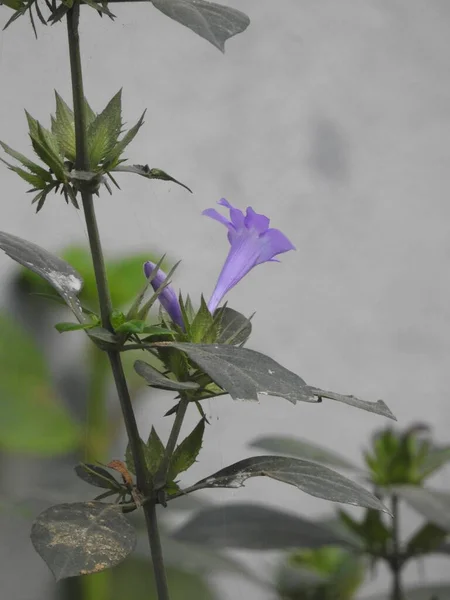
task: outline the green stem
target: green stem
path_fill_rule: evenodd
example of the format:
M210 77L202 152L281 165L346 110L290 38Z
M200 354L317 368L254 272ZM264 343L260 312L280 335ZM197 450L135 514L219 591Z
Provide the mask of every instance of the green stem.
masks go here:
M79 1L75 0L73 7L67 13L68 36L72 83L76 144L76 157L75 166L78 170L86 171L90 169L86 131L85 100L83 85L79 36L79 22L80 6ZM138 489L146 496L152 495L152 489L129 392L120 355L118 351L109 351L107 355L111 366L125 424L136 471ZM98 293L102 326L112 332L110 320L112 307L103 255L94 207L92 193L83 191L81 195ZM159 600L170 600L162 554L156 517L156 496L152 501L143 507L145 515Z
M390 566L392 574L392 585L391 600L403 600L404 596L403 595L401 577L402 564L401 560L400 549L399 522L399 500L395 493L392 497L392 513L393 517L392 526L392 554L390 562Z
M150 546L154 573L158 599L161 600L170 600L167 580L159 531L156 510L156 502L154 501L144 505L144 510L147 527L149 534Z

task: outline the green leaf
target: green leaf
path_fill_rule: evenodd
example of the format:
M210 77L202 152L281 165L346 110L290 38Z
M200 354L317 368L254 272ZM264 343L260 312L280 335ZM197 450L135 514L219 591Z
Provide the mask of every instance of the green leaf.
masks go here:
M1 0L0 5L4 5L14 10L20 10L24 9L25 5L25 3L21 0Z
M99 323L97 322L81 324L79 323L66 322L56 323L55 327L59 333L62 333L71 331L86 330L98 327Z
M215 333L214 320L208 308L203 296L202 295L200 308L192 321L190 328L190 341L195 344L204 343L210 343L214 342L216 337Z
M112 20L114 20L115 16L106 6L106 2L102 4L95 2L95 0L83 0L86 4L103 14L107 15Z
M35 343L29 334L4 313L0 316L0 448L12 452L23 452L46 456L74 451L80 443L80 428L65 408L52 385L49 371L45 362L42 351Z
M115 328L116 333L123 333L136 334L143 333L147 325L145 321L141 321L137 319L132 320L124 322Z
M125 149L132 141L137 134L144 122L144 118L146 111L144 111L137 123L133 126L115 146L105 157L105 170L107 170L111 167L116 167L120 158L123 153Z
M121 89L111 100L106 107L103 112L98 115L88 128L88 149L91 166L94 170L114 148L117 143L122 127L121 108Z
M165 448L155 429L152 427L148 440L146 445L141 439L141 443L143 450L147 468L152 475L155 474L164 456ZM130 445L128 443L126 450L125 459L128 470L135 475L136 474L135 467Z
M409 558L437 552L448 537L448 531L445 530L431 523L426 523L411 537L407 544L406 551L406 556Z
M25 110L25 112L28 124L29 130L29 134L31 138L37 138L38 136L38 121L35 119Z
M126 172L140 175L146 178L151 179L155 179L174 182L184 188L192 194L192 191L189 187L177 180L172 177L160 169L156 168L151 168L147 165L139 165L135 165L129 166L120 165L112 169L113 172Z
M350 470L359 470L357 466L335 452L303 439L279 435L273 435L271 436L262 436L257 438L251 442L250 446L264 451L275 452L320 463L334 467Z
M30 133L33 148L37 154L45 164L47 164L53 172L58 180L62 181L66 180L64 163L63 158L60 152L57 140L50 131L41 126L36 120L37 128L34 133Z
M299 599L312 598L319 598L325 600L337 599L342 600L350 600L355 597L355 593L362 583L365 575L364 561L360 556L356 556L341 548L329 547L310 550L301 550L291 555L286 566L280 573L278 586L283 597ZM311 577L312 574L324 578L315 582Z
M46 187L46 182L39 176L24 170L19 167L12 165L0 157L0 161L7 165L9 169L16 173L18 175L25 181L31 185L33 189L41 189Z
M165 453L165 448L154 427L152 427L147 443L146 448L145 457L147 468L152 475L156 473L160 465Z
M297 459L277 456L260 456L245 459L226 467L193 485L192 490L211 488L240 488L248 478L258 476L265 476L294 486L308 494L320 498L336 502L371 508L389 513L387 509L377 497L345 477L321 465Z
M35 549L50 569L57 580L69 577L99 572L119 564L133 551L136 543L136 534L134 528L124 516L120 506L93 501L57 505L49 508L42 512L33 524L31 535L31 540Z
M113 310L111 314L110 319L111 324L116 332L118 328L125 323L126 319L126 318L123 312L119 310Z
M97 115L96 114L92 109L90 106L88 102L85 97L84 103L85 101L85 109L86 127L89 127L95 119Z
M0 141L0 145L7 154L18 161L30 171L44 180L48 182L52 182L52 177L50 173L46 170L29 159L20 153L14 150L4 143Z
M191 382L176 381L165 376L156 369L147 363L141 360L137 360L134 364L134 369L150 386L161 389L178 391L183 390L196 390L199 386L196 382Z
M133 456L131 450L130 444L128 443L126 448L125 457L125 461L128 471L134 475L136 475L136 471ZM144 453L146 452L146 446L145 442L141 439L140 438L140 443L143 449Z
M438 470L450 461L450 446L437 447L437 446L430 449L425 458L422 464L420 469L423 476L428 477L433 473Z
M52 119L52 132L58 143L61 153L70 161L75 162L76 149L75 142L75 134L74 117L73 112L55 90L56 104L56 115L55 119Z
M344 511L339 511L340 518L347 527L351 531L360 537L364 542L366 551L371 555L379 556L386 554L386 545L391 536L391 531L384 523L380 511L369 509L365 514L364 518L360 522L355 519Z
M202 418L195 428L192 431L176 448L171 458L168 479L169 481L173 481L179 473L183 472L190 468L196 461L196 459L201 449L205 426L205 419Z
M247 503L234 504L208 507L199 511L173 533L175 539L216 548L238 548L254 550L277 550L289 548L318 548L332 545L353 548L346 538L341 536L319 523L276 509L260 505Z
M49 23L53 25L54 24L60 21L67 13L70 9L68 5L63 2L61 2L61 3L51 15L48 20Z
M244 31L250 23L250 19L243 13L230 7L202 0L151 0L153 5L165 15L190 29L195 33L205 39L223 52L225 43L231 37Z
M164 327L155 325L150 325L145 321L137 319L132 319L132 320L123 322L123 323L116 327L115 331L118 333L141 334L148 334L157 336L164 335L174 335L171 331Z
M78 477L90 485L111 490L120 491L122 488L121 484L114 478L114 476L103 468L93 464L81 463L75 466L74 470Z
M394 486L387 488L388 492L396 494L410 506L430 522L447 531L450 531L450 493L417 486L402 485L400 486Z

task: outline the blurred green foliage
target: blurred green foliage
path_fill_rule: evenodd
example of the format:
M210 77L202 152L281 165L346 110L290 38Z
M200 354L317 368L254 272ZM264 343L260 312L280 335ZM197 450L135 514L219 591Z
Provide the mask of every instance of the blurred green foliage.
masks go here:
M25 452L47 456L72 451L79 445L81 433L81 428L65 406L63 401L54 388L43 351L27 331L5 314L0 314L0 448L12 452Z

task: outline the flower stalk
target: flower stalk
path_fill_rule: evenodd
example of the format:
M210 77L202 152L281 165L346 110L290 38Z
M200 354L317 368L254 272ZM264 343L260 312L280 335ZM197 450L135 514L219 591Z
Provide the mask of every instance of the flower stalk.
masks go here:
M146 496L152 495L152 501L143 506L145 515L158 595L158 600L170 600L160 541L156 512L157 499L153 492L146 466L135 417L119 351L107 351L121 407L136 470L138 489ZM79 25L80 3L76 0L67 15L68 38L71 72L76 142L76 169L80 171L89 171L84 96L79 34ZM110 320L112 306L98 227L95 212L92 193L81 190L81 195L95 275L98 294L102 326L112 332Z

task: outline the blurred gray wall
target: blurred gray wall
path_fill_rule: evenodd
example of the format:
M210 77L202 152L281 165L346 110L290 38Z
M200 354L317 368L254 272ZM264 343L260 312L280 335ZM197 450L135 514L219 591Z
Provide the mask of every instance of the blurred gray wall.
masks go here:
M258 0L242 0L234 5L249 14L253 22L247 32L228 42L225 56L145 3L113 6L118 20L100 19L91 9L82 9L82 41L87 96L96 111L123 85L124 119L131 125L147 107L146 125L127 153L132 161L162 168L195 189L192 197L176 186L123 175L120 181L123 191L96 201L103 241L109 254L155 248L183 261L175 282L195 298L211 292L228 248L223 230L199 214L223 196L243 209L249 205L271 217L273 226L282 228L298 249L282 257L282 263L259 266L229 296L230 305L248 315L256 310L251 347L267 353L314 385L375 400L383 397L404 427L414 420L428 420L441 442L449 441L450 286L448 276L450 253L450 209L448 186L450 159L450 3L446 0ZM263 397L259 406L223 398L210 403L207 409L212 421L201 458L185 479L186 483L251 454L246 444L258 434L279 432L313 439L354 458L368 442L372 432L387 423L380 417L326 401L319 406L292 406L284 400ZM70 101L70 82L64 23L40 30L37 42L25 17L0 35L0 139L26 154L29 146L23 108L45 122L54 109L53 88ZM55 251L71 242L86 242L82 216L56 197L50 197L43 211L35 216L24 184L11 171L1 170L1 229L27 238ZM28 532L17 529L15 544L3 536L0 546L2 577L9 600L35 600L51 581L45 566L28 545ZM215 500L229 503L253 498L303 514L320 515L332 509L327 503L266 480L253 480L242 490L213 492ZM160 420L169 398L159 396L151 403L144 397L138 410L143 433ZM259 600L270 600L240 581L222 587L222 599L230 600L240 593ZM448 562L436 560L426 567L426 578L439 581L448 571ZM3 286L15 266L1 254L0 267ZM254 555L250 560L266 569L273 563L266 555ZM3 24L11 13L2 6L0 20ZM381 577L367 588L381 588L385 582ZM410 582L419 578L413 567L407 573ZM435 484L448 487L449 481L442 475ZM70 356L55 357L55 369ZM25 557L30 577L22 576ZM405 530L416 520L410 515Z

